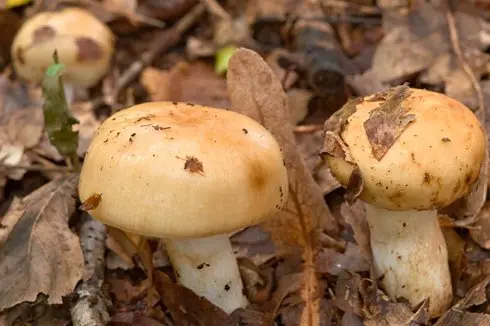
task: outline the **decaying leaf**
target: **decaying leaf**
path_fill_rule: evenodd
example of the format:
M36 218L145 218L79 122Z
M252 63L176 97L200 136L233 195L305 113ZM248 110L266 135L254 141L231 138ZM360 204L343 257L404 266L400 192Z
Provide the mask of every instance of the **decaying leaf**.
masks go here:
M361 172L358 166L356 165L351 174L348 183L346 187L346 194L345 198L349 204L353 204L356 200L362 191L364 185L364 181L362 177Z
M474 228L470 229L470 233L472 238L482 247L490 251L490 202L486 202L479 214L479 216Z
M338 277L336 286L335 303L339 309L349 313L353 313L362 317L364 321L364 325L371 326L400 326L423 325L429 325L428 304L427 300L423 301L414 313L405 303L392 301L377 288L376 284L367 279L362 279L359 274L353 273L343 272Z
M2 189L6 182L7 177L11 179L18 180L22 179L26 173L25 169L2 167L16 166L23 165L28 166L31 162L25 151L37 145L40 140L43 129L43 117L41 109L38 102L37 94L30 94L31 88L26 89L15 83L10 82L5 76L0 76L0 166L0 200L2 197Z
M374 156L379 162L402 133L415 118L414 114L407 114L407 109L402 106L402 103L410 94L408 85L401 85L391 89L385 94L379 94L374 96L373 101L379 99L379 96L385 97L383 103L377 108L370 112L370 117L364 123L364 127L371 146Z
M343 128L347 122L347 120L352 114L356 112L356 107L362 100L362 98L356 98L348 101L344 106L325 121L324 126L325 137L323 149L321 150L320 154L325 155L329 155L342 158L348 162L355 164L347 147L342 140L341 135Z
M386 34L376 48L371 67L365 74L372 74L384 85L405 79L437 63L441 54L450 51L451 47L446 19L444 13L443 6L433 2L417 1L408 14L389 10L383 15L383 27ZM488 41L484 31L489 29L481 16L466 10L458 10L455 16L461 45L463 49L473 48L486 49ZM390 7L394 8L394 4L390 0Z
M165 273L155 270L153 276L158 294L161 296L163 302L170 312L176 324L184 326L205 326L210 325L231 326L235 326L235 322L230 316L220 309L212 304L207 299L198 296L192 291L176 283L172 282Z
M212 66L199 62L194 63L180 62L168 70L162 70L154 68L146 68L142 73L141 78L141 82L149 91L152 101L170 101L187 102L221 108L229 108L229 101L226 94L226 81L215 72Z
M337 251L330 248L324 248L317 254L316 261L317 271L320 273L327 273L331 275L337 275L346 270L353 273L369 271L369 264L367 260L363 255L359 246L351 242L348 242L346 249L344 253L340 253Z
M279 216L265 223L264 227L269 230L274 241L282 248L300 245L303 249L304 269L301 296L305 304L301 319L302 325L318 325L320 319L318 310L319 306L319 299L317 295L318 285L317 275L314 266L315 244L312 235L313 231L321 225L325 226L327 233L334 235L338 229L337 223L330 213L323 199L322 193L309 172L301 156L297 150L287 107L287 98L278 79L262 58L254 51L243 49L238 49L230 61L228 71L228 90L233 109L238 112L249 116L256 120L268 129L278 141L282 149L286 166L288 171L290 190L289 199Z
M85 271L84 260L78 237L68 228L68 219L75 210L75 200L72 196L78 181L78 175L70 175L53 181L38 189L22 200L24 206L22 215L0 248L0 310L11 307L25 301L34 301L40 292L48 295L48 304L62 304L62 297L72 292L78 282L83 276ZM6 214L18 214L19 207L14 208L16 209Z
M461 325L482 326L490 325L490 314L474 313L452 309L437 321L433 326L457 326Z
M328 194L336 189L340 188L340 182L333 176L324 160L318 154L323 145L324 139L324 134L323 130L318 130L315 132L308 132L298 133L295 135L298 148L304 161L324 195Z

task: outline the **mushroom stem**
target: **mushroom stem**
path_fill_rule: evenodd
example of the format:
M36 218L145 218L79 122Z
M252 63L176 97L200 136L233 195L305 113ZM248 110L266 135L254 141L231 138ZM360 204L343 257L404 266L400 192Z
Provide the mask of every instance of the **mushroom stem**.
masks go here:
M68 83L64 82L66 83L63 83L64 90L66 102L70 105L73 104L74 98L74 88L72 84Z
M198 295L204 297L212 303L222 309L227 313L231 313L238 308L244 308L248 303L247 299L243 293L243 286L236 258L232 249L230 241L227 235L219 235L210 237L187 239L164 239L168 255L176 274L178 281L184 286L190 289Z
M429 315L435 316L447 309L452 299L452 291L451 278L449 269L447 248L444 237L438 223L437 210L409 211L392 211L380 208L366 203L367 220L369 225L376 278L381 277L381 282L388 295L393 299L404 297L413 307L429 297Z

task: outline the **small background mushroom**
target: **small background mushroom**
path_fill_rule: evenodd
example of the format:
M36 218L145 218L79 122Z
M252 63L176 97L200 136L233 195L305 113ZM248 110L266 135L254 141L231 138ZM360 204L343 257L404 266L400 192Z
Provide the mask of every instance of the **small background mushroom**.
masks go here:
M53 55L56 50L60 62L66 66L66 71L64 75L64 80L67 85L86 87L91 87L98 83L107 72L110 66L114 48L115 37L109 28L88 11L77 7L69 7L58 11L40 13L25 21L14 38L11 48L11 55L16 73L23 79L36 83L40 83L46 70L53 62ZM72 90L68 90L68 98L71 98Z

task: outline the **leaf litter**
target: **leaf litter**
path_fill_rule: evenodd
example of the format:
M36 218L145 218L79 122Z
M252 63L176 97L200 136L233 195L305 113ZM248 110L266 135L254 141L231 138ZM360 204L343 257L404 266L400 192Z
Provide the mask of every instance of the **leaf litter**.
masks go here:
M9 69L9 46L14 32L27 15L17 10L0 34L0 67L7 67L0 77L0 187L3 191L0 220L0 266L16 258L6 248L25 236L50 245L48 253L58 253L43 263L46 268L20 271L19 275L2 275L2 280L17 277L38 279L53 271L52 264L69 264L73 271L50 288L34 288L2 296L10 308L0 313L0 324L13 325L31 322L41 325L61 325L73 320L65 301L76 300L82 285L87 280L80 242L86 246L88 239L80 229L84 209L72 196L76 186L70 183L76 153L81 159L100 123L122 107L145 101L169 100L208 105L241 112L261 122L280 142L291 179L292 198L284 210L272 221L230 234L250 304L229 316L176 283L164 248L156 239L147 239L109 228L104 243L108 258L100 262L105 269L104 281L90 279L96 289L107 286L109 291L87 299L109 304L110 325L326 325L488 325L488 288L490 264L486 173L473 194L441 212L440 220L449 250L449 259L455 294L453 306L440 317L428 320L425 301L413 310L402 300L389 300L370 276L371 251L363 204L354 199L362 187L361 178L351 177L350 201L346 201L346 191L331 175L319 156L326 140L331 154L349 156L348 149L338 136L345 118L339 107L355 103L357 97L385 91L388 86L408 85L438 90L461 101L476 111L478 103L472 82L458 62L448 30L443 2L412 1L410 6L395 6L389 1L369 2L325 1L321 4L265 1L229 2L206 1L207 12L187 34L179 34L180 44L172 39L161 54L151 53L151 60L139 58L147 55L154 37L182 18L198 1L182 0L162 4L118 0L86 5L116 33L121 41L110 72L98 87L89 90L68 107L62 101L54 108L65 108L51 117L62 124L52 124L43 117L40 86L22 84ZM478 2L464 2L455 11L456 26L464 57L480 84L486 107L490 96L488 78L489 12ZM233 55L225 75L214 71L215 54L230 44L241 49ZM310 76L330 76L329 69L318 74L314 67L324 67L333 62L345 79L330 89L317 88L330 83ZM49 138L50 131L68 130L68 150L58 149ZM116 85L134 62L141 63L142 74L132 76L133 82ZM405 116L396 105L381 115L396 122ZM18 243L23 259L19 266L29 265L30 249ZM311 123L319 123L335 121L327 135ZM35 1L27 12L47 10L46 4ZM19 189L35 189L37 180L46 185L18 198ZM379 158L388 146L377 137ZM32 229L16 231L29 220ZM55 230L51 232L34 232L37 228ZM318 55L331 47L332 51L325 55ZM71 239L62 243L54 239Z

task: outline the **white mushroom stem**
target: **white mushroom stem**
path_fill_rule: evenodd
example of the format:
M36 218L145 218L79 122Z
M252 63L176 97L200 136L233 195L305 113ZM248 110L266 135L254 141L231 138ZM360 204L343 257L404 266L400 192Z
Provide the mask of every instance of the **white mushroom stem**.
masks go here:
M182 239L177 240L167 239L164 240L169 258L175 271L179 283L188 288L198 295L204 297L227 313L231 313L238 308L244 308L248 303L247 299L243 293L243 286L236 258L232 249L230 241L227 235L218 235L204 238Z
M376 277L381 277L381 282L385 291L393 299L404 297L413 307L428 297L429 301L429 314L434 316L446 310L452 300L452 290L451 279L448 262L448 255L445 240L439 225L436 210L414 211L389 211L366 203L367 220L370 228L371 245L373 254Z
M74 89L73 85L65 82L63 84L64 88L65 98L68 104L69 105L73 104L74 98Z

